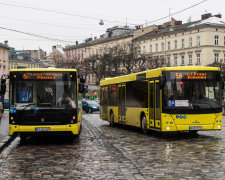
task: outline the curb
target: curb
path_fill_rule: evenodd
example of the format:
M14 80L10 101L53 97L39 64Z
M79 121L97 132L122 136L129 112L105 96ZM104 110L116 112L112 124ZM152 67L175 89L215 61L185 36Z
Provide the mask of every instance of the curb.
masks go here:
M18 136L15 135L13 136L6 136L0 143L0 154L5 148L6 147Z

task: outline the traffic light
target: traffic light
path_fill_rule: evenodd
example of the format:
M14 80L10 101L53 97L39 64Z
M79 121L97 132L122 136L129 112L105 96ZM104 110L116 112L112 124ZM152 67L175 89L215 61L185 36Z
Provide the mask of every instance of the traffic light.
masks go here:
M1 79L1 94L5 94L6 90L6 79Z

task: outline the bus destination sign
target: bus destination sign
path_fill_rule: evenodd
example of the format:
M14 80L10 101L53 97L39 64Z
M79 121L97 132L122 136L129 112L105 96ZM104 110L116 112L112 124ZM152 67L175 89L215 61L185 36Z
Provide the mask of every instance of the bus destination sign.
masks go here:
M190 72L186 73L180 72L175 74L176 79L206 79L207 77L207 73L205 72Z
M47 73L39 72L28 72L30 73L25 73L22 75L23 79L30 79L45 80L54 80L58 78L62 78L62 73L58 72L45 72Z

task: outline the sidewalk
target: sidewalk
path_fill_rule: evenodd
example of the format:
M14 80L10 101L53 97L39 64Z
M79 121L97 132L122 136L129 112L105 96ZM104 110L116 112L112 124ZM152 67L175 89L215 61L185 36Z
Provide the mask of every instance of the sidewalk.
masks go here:
M4 149L5 145L6 147L7 145L12 139L9 135L9 110L7 109L5 109L4 113L1 120L0 129L0 152Z
M9 135L9 110L7 109L5 109L1 120L0 129L0 142L7 136Z

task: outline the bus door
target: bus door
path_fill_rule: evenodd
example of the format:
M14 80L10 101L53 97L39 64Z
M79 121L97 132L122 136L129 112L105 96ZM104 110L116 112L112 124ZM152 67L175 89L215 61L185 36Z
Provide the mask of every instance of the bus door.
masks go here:
M160 99L161 94L160 91L160 87L159 80L155 80L153 81L149 81L149 95L150 93L149 100L149 105L150 109L149 111L150 127L155 128L161 128L161 116Z
M126 88L125 84L122 84L118 86L119 90L119 96L118 94L119 99L118 112L118 116L119 120L118 121L122 123L125 123L126 117L125 119L126 114L125 103L126 97L125 99L126 92Z

